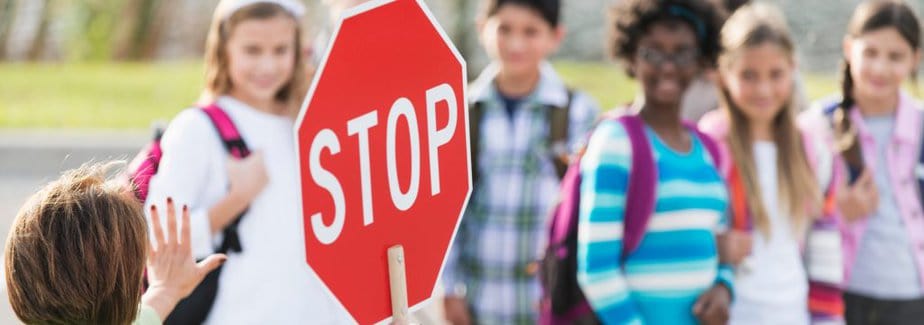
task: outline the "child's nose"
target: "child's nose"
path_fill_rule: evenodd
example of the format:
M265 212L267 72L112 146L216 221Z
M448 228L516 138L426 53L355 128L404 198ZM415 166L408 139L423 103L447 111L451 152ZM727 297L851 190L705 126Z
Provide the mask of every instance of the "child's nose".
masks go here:
M508 50L513 52L517 52L518 53L523 51L526 47L526 42L525 37L519 36L517 37L511 37L508 44Z
M887 58L883 57L879 58L873 60L872 64L870 66L870 70L874 76L880 77L885 75L888 71L890 67L890 63L889 63Z
M273 55L265 55L260 58L258 64L258 68L260 72L272 72L276 70L280 64L280 60L276 59Z

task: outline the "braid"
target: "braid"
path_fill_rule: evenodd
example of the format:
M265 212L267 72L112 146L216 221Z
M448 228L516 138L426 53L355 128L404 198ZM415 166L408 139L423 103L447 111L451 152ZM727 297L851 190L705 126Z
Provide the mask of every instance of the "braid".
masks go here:
M837 109L835 110L833 118L837 148L850 166L860 169L863 165L857 133L850 119L850 112L855 105L855 98L853 92L854 84L849 63L845 59L842 80L842 99Z
M855 105L855 99L853 93L854 82L851 73L851 67L849 63L845 60L843 64L842 90L843 97L840 104L840 109L848 110Z

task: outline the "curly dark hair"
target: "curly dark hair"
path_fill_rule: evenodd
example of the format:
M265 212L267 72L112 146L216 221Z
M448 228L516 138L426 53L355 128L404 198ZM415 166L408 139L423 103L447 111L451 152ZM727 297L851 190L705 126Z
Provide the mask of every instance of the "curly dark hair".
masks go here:
M720 31L726 17L726 13L723 7L710 0L623 0L610 8L608 26L609 32L607 47L611 57L618 60L629 61L635 54L639 40L649 29L653 23L668 20L682 21L690 26L697 35L701 58L707 66L714 67L720 49L719 38Z

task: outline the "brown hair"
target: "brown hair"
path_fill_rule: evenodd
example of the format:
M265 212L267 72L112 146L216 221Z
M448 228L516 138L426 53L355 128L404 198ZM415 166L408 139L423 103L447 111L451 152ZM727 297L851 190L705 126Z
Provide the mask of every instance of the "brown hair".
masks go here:
M795 122L796 106L792 95L783 108L773 120L773 140L778 150L776 166L779 185L778 189L784 212L793 217L793 230L799 232L808 224L809 214L821 212L822 198L818 183L806 156L801 133ZM775 44L788 55L790 60L794 62L794 45L782 14L776 8L766 4L749 4L738 9L729 19L722 30L721 39L723 50L719 57L719 66L721 70L727 69L745 50L765 44ZM730 130L726 140L745 187L747 205L754 219L755 226L765 237L770 237L770 227L766 207L762 204L761 188L759 182L752 150L753 138L750 128L750 122L739 107L732 101L727 89L723 86L721 90L721 103L729 117Z
M296 105L301 104L302 97L307 89L308 74L304 56L302 52L302 27L291 13L278 4L262 2L249 5L239 9L225 19L223 13L219 10L215 11L206 43L205 60L205 71L206 79L203 97L211 101L230 91L233 85L229 71L229 61L227 51L227 44L234 28L243 21L254 19L268 19L283 16L292 18L296 24L296 30L293 51L294 68L290 79L276 94L275 99L280 102L288 103L293 109L297 109Z
M129 324L137 317L142 290L142 278L148 242L146 223L140 203L122 186L115 182L106 180L105 175L114 164L84 166L66 173L31 197L18 213L7 239L5 254L5 276L12 308L20 320L28 324Z
M855 10L847 29L847 37L856 38L866 33L885 28L894 28L914 51L921 48L921 29L918 18L908 4L899 0L876 0L862 3ZM842 62L843 69L841 79L842 100L834 114L834 128L838 149L850 165L856 167L862 166L862 159L856 131L851 124L849 117L849 111L855 104L853 93L854 84L849 61L845 57ZM917 73L911 72L912 79Z

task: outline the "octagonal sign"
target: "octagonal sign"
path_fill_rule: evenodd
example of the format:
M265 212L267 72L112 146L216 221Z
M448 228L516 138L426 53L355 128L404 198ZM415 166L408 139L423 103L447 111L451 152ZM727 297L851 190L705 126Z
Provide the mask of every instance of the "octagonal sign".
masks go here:
M304 221L306 260L331 293L360 324L373 323L388 319L391 314L387 251L393 245L404 245L408 301L413 311L430 298L471 191L465 62L421 0L381 0L367 3L348 11L340 21L299 115L296 133L301 184L301 204Z

